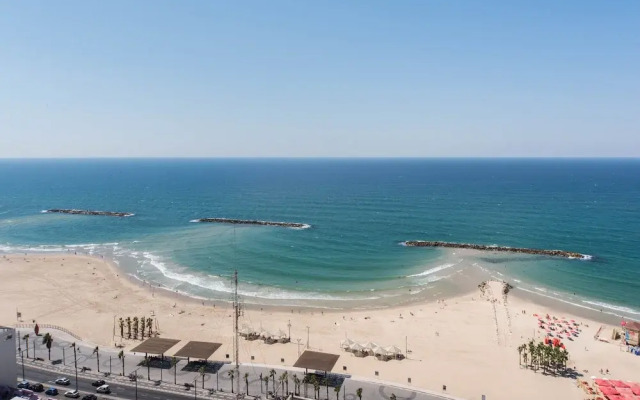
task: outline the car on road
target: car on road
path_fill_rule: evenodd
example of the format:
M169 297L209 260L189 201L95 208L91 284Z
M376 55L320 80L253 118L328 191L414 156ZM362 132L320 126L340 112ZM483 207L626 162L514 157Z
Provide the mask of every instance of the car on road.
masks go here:
M29 389L35 392L40 392L44 391L44 387L43 384L39 383L36 383L29 386Z
M80 396L80 392L79 394L78 390L72 390L65 392L64 396L66 397L75 398L79 398Z
M107 383L103 380L97 380L92 383L92 386L97 387L99 387L106 384Z
M88 394L84 396L83 395L82 400L96 400L98 399L96 395L90 394Z
M111 393L111 391L108 385L103 385L99 387L98 386L97 391L99 393L107 394Z
M30 385L30 383L28 381L24 380L17 384L17 388L21 388L28 389Z
M55 380L55 382L56 384L65 385L65 386L70 385L70 381L68 378L64 377L60 377Z
M58 389L53 387L49 387L45 392L46 396L47 395L55 396L59 394Z

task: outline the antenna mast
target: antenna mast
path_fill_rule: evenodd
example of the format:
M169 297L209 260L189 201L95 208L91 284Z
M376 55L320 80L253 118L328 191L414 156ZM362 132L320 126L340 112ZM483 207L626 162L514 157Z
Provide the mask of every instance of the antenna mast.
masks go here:
M234 305L234 346L235 366L235 370L236 386L240 391L240 384L239 361L239 329L238 325L239 317L240 309L239 311L238 290L238 286L237 269L234 272L234 295L233 299Z

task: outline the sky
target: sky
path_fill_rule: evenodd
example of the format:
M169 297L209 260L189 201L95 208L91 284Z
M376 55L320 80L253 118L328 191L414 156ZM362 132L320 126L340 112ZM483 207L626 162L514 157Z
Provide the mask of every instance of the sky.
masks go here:
M640 0L491 1L409 0L395 1L212 1L35 1L0 1L0 158L83 157L640 157Z

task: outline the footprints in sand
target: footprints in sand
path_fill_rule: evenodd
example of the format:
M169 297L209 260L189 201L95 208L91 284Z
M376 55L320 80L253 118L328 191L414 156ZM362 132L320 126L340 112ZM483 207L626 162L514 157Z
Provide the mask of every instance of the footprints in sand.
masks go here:
M495 323L496 331L496 338L498 345L505 346L509 346L509 341L512 331L511 317L507 306L508 290L506 290L507 284L503 282L493 281L485 282L479 286L482 293L482 297L491 303L492 315Z

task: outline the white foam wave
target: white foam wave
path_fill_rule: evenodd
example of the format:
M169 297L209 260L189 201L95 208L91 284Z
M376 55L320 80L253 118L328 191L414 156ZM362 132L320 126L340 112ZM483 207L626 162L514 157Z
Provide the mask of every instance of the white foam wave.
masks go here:
M616 311L621 312L637 315L640 315L640 311L635 310L628 307L614 305L607 303L595 301L584 300L581 302L588 304Z
M430 275L448 268L450 268L457 264L452 263L448 263L448 264L439 265L439 266L432 268L417 274L410 275L406 276L409 278L414 277L421 277Z
M200 275L184 272L179 272L171 269L164 263L160 257L149 252L144 252L143 255L147 260L148 264L156 268L163 276L174 281L185 283L204 289L222 293L231 294L233 291L231 284L224 281L223 278L211 275ZM383 296L367 297L343 297L315 292L296 292L274 287L248 287L243 285L239 287L239 294L246 297L261 298L273 300L325 300L334 301L357 300L375 300ZM194 295L186 293L190 296Z
M539 291L531 290L521 287L518 288L518 289L526 292L558 301L575 306L581 308L597 312L602 312L606 314L612 315L623 318L627 316L620 314L616 312L623 312L636 315L640 315L640 311L635 310L625 307L621 307L609 305L608 309L613 311L604 311L599 308L590 307L583 304L569 301L563 298L541 293ZM607 303L594 302L583 300L582 303L586 303L594 305L599 304L605 304Z

